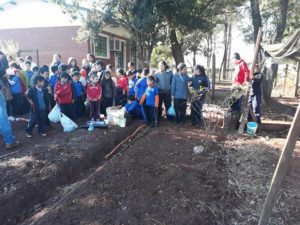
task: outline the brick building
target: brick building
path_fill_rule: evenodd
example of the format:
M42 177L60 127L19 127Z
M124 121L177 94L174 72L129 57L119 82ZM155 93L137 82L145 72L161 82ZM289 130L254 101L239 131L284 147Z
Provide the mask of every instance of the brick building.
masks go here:
M32 55L35 61L39 61L39 65L50 64L54 53L60 53L64 59L62 59L65 64L69 57L73 57L77 59L78 63L81 64L81 60L86 57L86 54L90 52L93 53L107 64L111 64L116 68L126 68L126 64L130 61L136 62L136 51L127 44L130 36L127 30L123 26L109 25L105 26L99 35L99 40L95 43L91 41L87 41L83 43L79 43L74 39L82 21L71 21L68 15L64 14L59 6L44 0L0 0L0 41L9 40L13 40L18 43L21 56ZM82 13L88 14L88 9L82 8Z

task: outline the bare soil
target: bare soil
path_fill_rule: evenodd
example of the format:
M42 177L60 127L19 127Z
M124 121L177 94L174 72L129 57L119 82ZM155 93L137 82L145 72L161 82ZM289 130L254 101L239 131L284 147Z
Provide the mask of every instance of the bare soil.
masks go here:
M138 120L126 128L111 127L106 130L95 130L91 132L80 129L71 133L63 133L60 125L52 125L46 138L36 135L31 139L26 139L24 133L26 123L20 121L13 124L16 135L23 144L21 148L11 151L0 149L0 225L144 225L161 224L204 225L256 225L263 207L269 185L288 131L278 132L260 132L256 137L227 135L189 126L176 126L169 122L164 122L156 129L145 128L123 146L121 151L107 162L103 157L141 125ZM300 225L300 142L298 141L292 161L290 171L283 184L269 225ZM280 103L275 103L264 110L264 118L284 120L292 120L295 110L294 106L287 106ZM200 154L193 154L193 148L200 145L204 146L205 151ZM216 99L221 99L228 94L228 90L219 90ZM78 123L83 124L85 119ZM10 153L14 154L1 157Z
M54 125L49 129L47 137L41 137L36 134L32 139L26 139L24 131L26 124L25 122L14 122L13 128L18 138L22 143L21 147L12 151L18 151L14 154L0 159L0 225L11 225L16 224L29 215L41 209L46 200L55 196L58 197L66 191L65 186L73 183L83 178L101 164L105 155L109 152L120 142L141 124L136 122L125 129L114 127L109 128L105 130L96 129L92 132L82 129L76 131L71 133L63 133L60 125ZM2 149L0 151L0 157L13 152ZM83 121L78 122L83 124Z
M42 210L27 220L22 224L49 225L69 225L74 224L91 225L114 224L112 225L142 224L223 225L241 224L256 225L258 221L272 176L280 153L280 149L284 142L282 138L267 138L263 136L257 138L232 136L227 138L211 135L186 126L179 127L166 123L159 128L146 130L141 134L110 161L103 164L94 174L79 185L70 186L71 192L61 200L44 206ZM298 225L300 220L300 202L299 145L297 147L290 173L285 181L272 217L270 221L271 225ZM204 146L206 152L199 154L193 154L193 148L200 145Z

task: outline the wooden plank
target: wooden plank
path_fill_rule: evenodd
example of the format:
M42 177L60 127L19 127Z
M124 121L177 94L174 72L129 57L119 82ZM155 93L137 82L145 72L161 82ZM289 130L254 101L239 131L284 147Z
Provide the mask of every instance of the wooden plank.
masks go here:
M286 175L292 156L296 142L300 132L300 104L298 104L298 108L292 124L287 137L286 142L284 146L279 160L276 169L274 173L265 203L259 222L259 225L267 225L268 223L269 218L271 215L274 204L276 200L276 197L280 188L281 184L283 180Z
M299 83L300 69L300 62L298 62L297 65L297 73L296 77L295 90L294 96L297 97L298 95L298 89Z
M249 106L248 102L250 90L251 86L250 88L249 86L245 97L243 101L243 111L242 113L240 125L238 130L238 134L243 134L245 126L246 125L249 111ZM259 28L258 35L257 37L255 51L250 72L250 79L252 79L255 69L258 55L260 47L260 45L262 37L262 28Z
M276 131L281 131L290 129L292 122L284 121L265 120L262 120L262 122L259 127L260 129L260 130L273 132Z

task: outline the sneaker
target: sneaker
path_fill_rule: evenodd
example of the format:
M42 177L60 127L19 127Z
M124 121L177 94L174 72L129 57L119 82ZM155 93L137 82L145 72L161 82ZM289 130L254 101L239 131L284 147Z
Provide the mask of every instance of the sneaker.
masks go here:
M26 133L26 137L28 138L32 138L33 137L32 134Z
M48 135L46 133L42 133L40 134L42 137L46 137Z
M15 142L11 144L7 144L5 145L5 149L9 149L8 150L19 147L21 145L19 141L15 141Z
M15 118L12 116L10 116L9 115L8 120L13 122L14 120L15 122Z

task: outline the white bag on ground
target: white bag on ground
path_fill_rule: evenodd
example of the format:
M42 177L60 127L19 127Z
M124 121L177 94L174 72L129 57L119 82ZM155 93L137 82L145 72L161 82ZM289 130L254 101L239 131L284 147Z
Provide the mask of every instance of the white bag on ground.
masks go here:
M63 127L63 131L66 132L71 132L77 129L78 127L78 125L73 121L65 115L63 114L61 114L61 116L60 120L61 124Z
M59 106L56 104L51 111L48 116L48 117L50 121L50 122L55 123L56 123L60 122L61 114L61 112Z
M106 109L107 115L107 119L109 124L114 125L116 125L122 127L126 127L126 118L124 117L126 110L124 108L120 109L115 109L111 107L110 107Z

